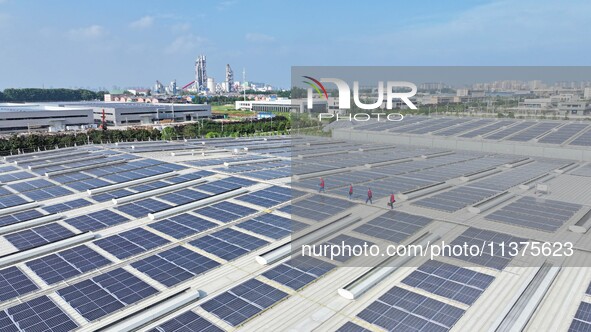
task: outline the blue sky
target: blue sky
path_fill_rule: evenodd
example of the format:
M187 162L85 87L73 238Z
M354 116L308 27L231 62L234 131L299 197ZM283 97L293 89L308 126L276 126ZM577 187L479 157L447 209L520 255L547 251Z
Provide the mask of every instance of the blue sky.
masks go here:
M208 74L222 81L226 62L230 63L238 80L242 78L242 68L246 67L248 80L289 87L291 65L589 65L591 48L587 31L591 23L591 1L579 1L372 1L204 0L183 1L121 0L82 1L0 0L0 89L11 87L113 87L152 86L156 79L166 83L175 78L180 86L193 80L196 55L205 54L208 58Z

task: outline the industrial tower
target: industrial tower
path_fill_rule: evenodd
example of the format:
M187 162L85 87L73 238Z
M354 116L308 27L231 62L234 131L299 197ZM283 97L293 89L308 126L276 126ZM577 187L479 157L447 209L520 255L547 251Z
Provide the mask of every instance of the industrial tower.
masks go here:
M195 86L196 90L204 90L207 88L207 84L206 61L206 56L204 55L200 55L197 59L195 63Z
M227 64L226 67L226 92L233 92L234 87L234 83L233 72L229 64Z

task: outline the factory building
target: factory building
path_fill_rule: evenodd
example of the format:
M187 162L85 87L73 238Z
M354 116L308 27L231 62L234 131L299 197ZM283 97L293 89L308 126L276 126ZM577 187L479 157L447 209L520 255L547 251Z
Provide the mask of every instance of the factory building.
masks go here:
M277 112L294 112L298 113L311 112L327 112L328 104L326 100L314 100L312 109L307 108L307 100L303 99L280 99L276 100L259 100L235 101L235 109L254 111L257 112L259 111L268 112L272 111Z
M63 107L78 107L91 108L94 115L94 123L101 123L104 109L105 120L107 124L119 126L132 125L146 125L172 121L176 122L191 121L199 119L211 117L211 106L200 104L164 104L142 103L122 103L95 102L91 103L69 103L59 104Z
M0 133L8 133L34 131L44 131L55 132L67 130L71 130L84 129L88 127L94 126L93 113L91 107L73 107L69 106L63 107L33 104L0 104Z

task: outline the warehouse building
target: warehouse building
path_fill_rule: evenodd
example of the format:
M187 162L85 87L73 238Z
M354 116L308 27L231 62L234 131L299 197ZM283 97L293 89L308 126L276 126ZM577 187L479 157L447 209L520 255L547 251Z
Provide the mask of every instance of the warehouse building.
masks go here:
M141 103L127 103L97 102L83 103L63 103L58 105L62 107L76 107L91 108L94 115L94 122L99 124L102 120L103 110L107 124L119 126L132 125L146 125L172 121L176 122L193 121L204 118L211 118L211 106L203 104L163 104Z
M87 127L94 126L93 113L92 109L88 107L62 107L33 104L0 104L0 133L8 133L34 131L47 131L54 132L68 130L82 129Z

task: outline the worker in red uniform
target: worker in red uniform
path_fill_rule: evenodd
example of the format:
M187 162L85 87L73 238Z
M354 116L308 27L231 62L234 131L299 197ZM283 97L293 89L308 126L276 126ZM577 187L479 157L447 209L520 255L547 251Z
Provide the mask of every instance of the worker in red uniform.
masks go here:
M353 188L352 184L350 184L349 191L349 198L351 201L353 193Z
M319 189L319 193L321 192L325 192L325 183L323 178L321 176L320 180Z
M396 202L395 197L393 191L390 196L390 199L388 204L391 208L392 210L393 208L393 204Z
M369 200L370 204L373 204L372 200L373 194L371 190L371 188L368 188L366 203L365 201L366 205Z

